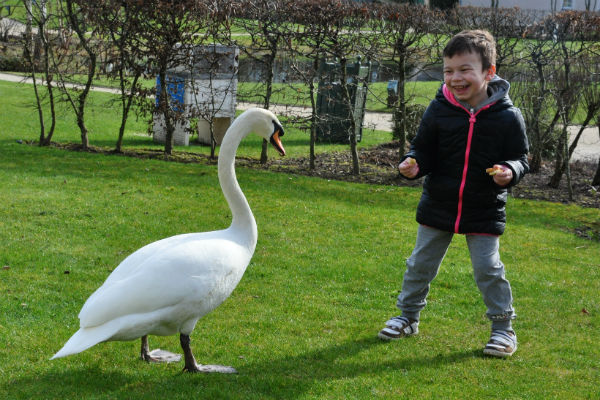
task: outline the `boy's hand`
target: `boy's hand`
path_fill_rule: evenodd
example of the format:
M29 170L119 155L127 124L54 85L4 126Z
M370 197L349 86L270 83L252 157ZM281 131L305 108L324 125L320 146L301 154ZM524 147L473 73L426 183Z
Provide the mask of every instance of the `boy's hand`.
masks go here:
M495 183L500 186L506 186L511 182L513 178L513 174L511 169L505 166L496 164L491 168L486 169L486 172L491 176L492 176Z
M410 157L408 157L403 161L399 164L398 168L400 173L406 177L409 178L413 178L417 175L419 171L419 167L415 159Z

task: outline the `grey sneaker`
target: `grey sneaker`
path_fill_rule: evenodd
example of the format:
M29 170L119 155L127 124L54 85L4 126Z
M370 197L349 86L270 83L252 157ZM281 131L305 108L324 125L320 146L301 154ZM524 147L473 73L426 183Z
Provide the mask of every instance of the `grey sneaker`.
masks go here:
M502 330L492 330L491 336L483 351L484 354L497 357L505 358L510 356L516 351L517 347L517 339L516 335L514 331Z
M381 330L378 334L378 337L383 340L389 341L390 340L396 340L406 336L410 336L418 334L418 321L412 321L405 317L397 316L392 318L386 322L386 327Z

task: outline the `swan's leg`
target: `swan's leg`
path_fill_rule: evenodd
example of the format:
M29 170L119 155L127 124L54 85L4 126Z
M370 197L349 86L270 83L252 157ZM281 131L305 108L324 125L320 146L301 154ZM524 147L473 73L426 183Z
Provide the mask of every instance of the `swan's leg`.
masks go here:
M149 362L153 360L152 359L150 355L150 352L148 342L148 336L146 335L141 337L141 347L140 356L141 360Z
M191 349L190 344L190 339L189 335L180 334L180 340L181 346L183 350L185 363L184 371L193 373L200 372L209 373L213 372L220 373L238 373L233 367L218 365L201 365L197 364L194 356Z
M158 349L153 350L149 351L148 339L147 334L141 338L141 347L140 358L147 362L179 362L181 359L181 355Z

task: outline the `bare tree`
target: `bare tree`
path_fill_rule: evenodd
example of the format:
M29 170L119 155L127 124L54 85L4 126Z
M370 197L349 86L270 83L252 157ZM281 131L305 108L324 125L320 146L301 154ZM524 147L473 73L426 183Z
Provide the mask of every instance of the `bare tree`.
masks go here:
M584 83L581 86L579 96L581 109L585 112L585 116L569 147L568 154L570 160L580 140L585 129L596 120L596 124L600 113L600 60L588 60L582 62Z
M407 104L413 99L407 89L407 82L432 65L440 61L434 51L439 47L439 37L432 28L440 25L442 15L439 11L422 6L403 4L390 4L381 7L372 19L370 25L376 34L376 38L381 44L382 51L378 54L377 59L382 66L387 62L394 66L392 73L398 80L398 100L393 104L394 112L394 138L399 140L401 153L405 151L404 145L406 141L408 116Z
M448 22L451 32L456 32L467 29L486 29L493 35L496 40L496 69L498 74L504 73L504 68L518 63L520 43L525 32L539 17L539 13L529 10L523 10L519 8L491 8L471 7L464 7L456 8L448 12Z
M598 162L594 176L591 184L594 186L600 186L600 158L599 156ZM596 124L598 128L599 138L600 140L600 115L599 117L598 115Z
M265 86L263 97L263 108L269 109L273 92L275 62L285 42L289 41L293 32L290 25L289 13L294 7L294 0L242 0L239 9L239 15L234 23L249 35L250 45L246 46L239 42L233 42L238 45L246 56L260 66L262 72L261 81ZM263 140L260 162L264 164L267 160L268 141ZM241 40L248 38L244 36Z
M17 25L19 23L10 17L13 17L16 9L15 1L1 0L0 3L0 41L7 42L11 33ZM28 8L31 9L31 7Z
M287 49L292 59L291 67L296 76L307 85L311 109L310 122L309 157L309 168L314 171L316 158L315 147L317 139L317 127L319 123L317 111L317 82L321 75L320 65L325 59L324 46L330 35L331 30L338 16L338 9L332 5L332 0L301 0L296 2L292 17L294 21L299 24L293 39L287 42Z
M341 97L340 101L341 107L347 114L340 117L347 121L347 129L352 161L352 175L360 175L360 167L357 148L357 123L355 105L351 93L356 90L356 86L361 83L356 82L357 77L348 78L348 68L355 57L366 52L367 47L374 42L368 39L373 33L365 30L370 17L369 9L363 4L352 2L332 2L331 6L337 11L335 19L330 27L328 40L323 45L323 55L339 64L339 71L331 76L339 87Z
M29 67L29 73L32 79L40 126L39 145L46 146L50 144L56 127L56 105L52 70L50 61L53 53L53 47L49 33L47 28L48 22L51 17L46 6L46 2L37 2L33 3L28 0L23 1L28 21L37 28L37 41L42 44L41 56L41 60L36 59L33 43L33 38L31 26L24 32L24 55ZM50 127L46 126L44 107L46 100L48 105L50 113ZM41 69L44 84L40 90L37 71Z
M548 184L552 187L557 188L565 171L567 176L569 196L572 200L572 192L571 177L569 165L569 126L572 122L580 102L579 93L588 82L582 73L578 71L578 64L584 61L588 42L586 32L589 27L587 18L581 13L570 11L557 14L550 21L554 28L553 36L559 50L557 54L557 63L563 67L559 69L557 88L555 92L557 107L560 113L562 126L555 154L555 171Z
M588 11L596 11L597 4L597 0L584 0L585 10Z
M540 172L543 158L554 150L557 138L556 128L561 116L561 112L556 102L555 91L561 67L555 62L558 56L556 42L553 38L553 29L551 24L539 23L526 30L522 44L522 63L513 76L511 89L515 103L523 113L531 146L530 151L531 155L530 168L532 173Z
M216 146L223 136L216 138L216 122L220 119L229 122L230 118L234 116L235 97L237 92L238 50L236 46L219 46L215 43L191 49L190 54L191 87L193 91L193 103L188 111L189 115L198 119L198 124L208 125L211 154L211 158L215 158ZM224 135L225 127L224 125L220 127L220 135ZM221 36L224 30L219 30ZM200 127L197 131L200 135Z
M58 75L58 83L64 97L75 113L76 119L80 132L82 149L87 149L89 145L88 129L85 122L85 114L88 98L96 71L97 59L100 43L97 39L97 30L90 26L90 14L97 12L95 4L82 0L65 0L61 5L63 13L66 17L70 28L76 33L77 39L74 43L74 48L65 49L70 55L70 60L76 63L65 63L56 57L52 60ZM74 76L83 72L85 79L84 85L71 85L78 80ZM83 57L83 64L78 60Z
M143 9L138 2L126 2L119 0L99 0L97 12L90 15L91 20L97 28L101 39L107 43L107 53L102 70L111 78L116 78L119 84L120 94L119 99L121 106L121 121L117 140L115 146L115 152L122 152L123 138L129 114L134 104L142 104L147 100L149 93L142 85L140 79L148 68L145 62L145 49L138 40L139 22L144 18Z
M170 83L168 76L169 70L186 64L186 51L181 51L196 44L205 36L205 31L212 15L221 6L220 1L200 0L183 0L176 2L165 0L157 0L141 2L130 0L140 8L140 12L135 14L138 19L136 23L139 28L137 34L138 46L145 50L144 57L157 75L160 86L157 90L157 103L154 112L162 118L165 128L165 154L170 155L173 149L173 136L176 126L187 117L184 107L172 98L169 87Z

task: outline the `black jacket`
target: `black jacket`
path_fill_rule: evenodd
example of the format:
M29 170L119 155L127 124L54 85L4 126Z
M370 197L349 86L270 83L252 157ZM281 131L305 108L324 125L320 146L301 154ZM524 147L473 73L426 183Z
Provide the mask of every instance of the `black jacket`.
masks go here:
M507 199L507 187L517 184L529 170L527 159L528 147L524 121L519 109L514 106L508 95L509 82L496 78L487 85L490 97L486 103L474 110L470 110L456 100L449 91L442 86L426 110L415 138L411 144L410 150L404 157L413 157L419 165L419 173L414 179L425 176L422 196L417 209L417 221L421 224L442 230L458 233L474 233L500 235L504 232L506 220L505 206ZM506 187L499 187L485 171L495 164L503 164L513 171L513 181Z

